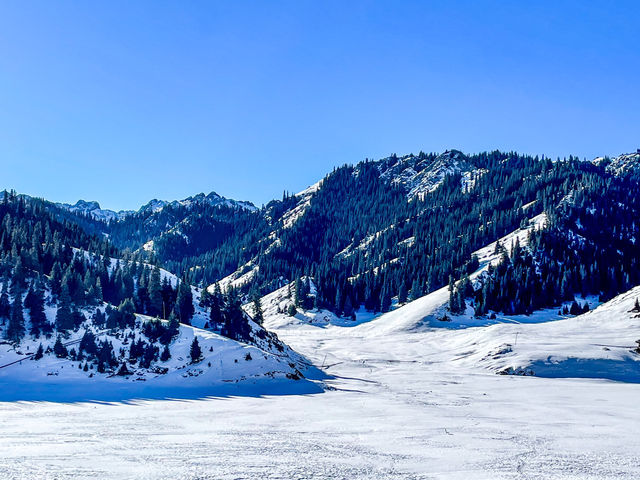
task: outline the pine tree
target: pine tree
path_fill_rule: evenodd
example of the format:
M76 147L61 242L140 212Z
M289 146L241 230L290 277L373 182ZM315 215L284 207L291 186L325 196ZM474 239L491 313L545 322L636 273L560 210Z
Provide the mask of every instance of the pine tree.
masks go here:
M398 292L398 302L399 304L403 304L407 302L407 297L408 293L407 292L407 288L405 282L403 281L400 285Z
M22 300L21 294L17 294L13 302L9 322L6 333L7 339L14 342L19 342L25 334L24 319Z
M26 295L29 299L25 298L25 306L29 309L29 313L31 325L30 332L33 336L38 336L42 333L47 334L51 332L51 326L47 320L44 308L44 293L40 287L36 286L35 289L30 289L30 294Z
M95 336L91 330L87 329L83 335L80 343L79 350L80 352L84 352L91 356L96 355L98 351L98 347L95 340Z
M11 313L11 303L9 297L7 293L6 282L3 285L2 292L0 295L0 319L3 325L9 318Z
M259 296L257 295L256 294L253 301L254 313L253 319L257 324L262 325L264 320L264 317L261 304L261 300Z
M59 358L63 358L67 357L68 353L67 349L62 343L61 338L62 337L58 336L54 345L53 351L55 355Z
M152 316L164 317L163 300L161 289L161 277L159 268L155 267L152 271L149 286L149 309L148 314Z
M40 343L38 348L33 358L35 359L33 360L40 360L44 355L44 350L42 344Z
M168 345L165 345L165 346L161 354L160 359L161 361L165 362L171 358L170 350Z
M195 311L193 304L193 298L191 288L185 281L179 283L177 290L177 298L176 302L177 312L181 323L189 325L191 324L191 319Z
M58 306L55 319L56 327L60 332L65 332L73 328L73 318L71 308L71 299L69 295L68 287L65 283L62 288L58 301Z
M390 310L391 304L391 298L387 288L384 288L381 301L381 311L383 312L387 312Z
M215 329L220 328L224 321L223 317L222 306L222 295L220 289L219 284L216 283L212 294L210 300L210 314L209 316L211 324L211 328Z
M191 345L190 350L190 356L192 360L192 363L196 363L197 361L201 359L202 353L201 349L198 342L197 337L194 337L194 339Z

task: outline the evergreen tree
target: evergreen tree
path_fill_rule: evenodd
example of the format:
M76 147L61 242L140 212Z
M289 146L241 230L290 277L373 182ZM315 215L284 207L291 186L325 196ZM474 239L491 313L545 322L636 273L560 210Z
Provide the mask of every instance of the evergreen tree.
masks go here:
M180 322L189 325L191 324L191 319L195 311L193 304L193 298L191 288L185 281L179 282L177 296L176 305Z
M398 292L398 302L399 304L403 304L407 302L407 298L408 294L406 285L404 281L400 284L400 286Z
M198 342L197 337L194 337L194 339L191 345L190 350L190 356L193 364L200 360L202 356L202 352Z
M262 325L264 320L264 317L261 304L261 300L259 296L257 294L254 298L253 302L253 306L254 314L253 319L257 324Z
M56 327L60 332L65 332L73 328L73 318L71 308L71 299L69 295L68 287L67 285L63 285L58 301L58 306L55 319Z
M246 317L242 308L240 299L234 289L230 289L227 295L223 313L224 319L224 325L221 333L225 336L234 339L244 341L249 339L250 328Z
M80 352L84 352L90 356L96 355L98 351L98 347L96 343L95 336L91 330L87 329L83 335L80 343L79 350Z
M67 349L62 343L61 338L62 337L58 336L54 345L53 351L55 355L59 358L63 358L67 357L68 353Z
M222 309L222 304L223 304L221 291L220 290L219 284L215 283L214 290L210 298L210 317L211 328L215 329L220 328L224 321Z
M23 307L21 295L18 292L13 302L8 326L6 332L6 338L11 341L15 342L19 342L25 334Z
M49 334L51 331L51 326L47 320L44 308L44 292L37 285L35 289L31 288L30 289L26 299L25 297L25 305L29 310L30 321L31 323L30 334L31 334L37 337L42 333Z
M161 277L159 268L155 267L152 271L149 286L149 301L148 314L152 316L164 317L163 299L161 289Z
M381 304L381 311L383 312L387 312L390 310L391 304L391 298L389 293L387 289L385 288L382 295Z
M163 362L165 362L171 358L170 350L168 345L165 345L165 346L160 356L160 360Z
M2 292L0 295L0 319L3 325L9 318L11 313L11 303L7 292L6 285L6 281L2 288Z

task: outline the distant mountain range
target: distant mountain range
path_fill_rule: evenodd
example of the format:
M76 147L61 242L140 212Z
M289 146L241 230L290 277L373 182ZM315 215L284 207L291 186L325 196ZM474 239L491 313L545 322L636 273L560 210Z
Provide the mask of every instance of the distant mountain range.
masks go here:
M181 200L168 201L153 199L136 211L132 210L125 210L115 211L107 209L102 209L97 201L92 201L78 200L75 204L55 203L70 212L89 216L96 220L104 222L110 222L116 220L121 220L129 216L140 214L150 214L159 212L167 206L175 207L180 206L189 207L206 204L212 206L226 206L242 208L253 211L257 209L251 202L231 200L219 195L215 191L208 194L201 193Z

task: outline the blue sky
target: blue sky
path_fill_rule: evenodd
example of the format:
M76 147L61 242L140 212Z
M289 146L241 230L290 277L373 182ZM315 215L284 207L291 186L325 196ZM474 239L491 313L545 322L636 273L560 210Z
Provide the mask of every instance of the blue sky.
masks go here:
M400 153L458 148L467 152L500 149L555 156L573 154L589 158L604 154L614 155L640 148L640 8L636 2L539 2L371 1L214 2L112 1L108 2L20 1L0 2L0 186L58 201L97 200L106 208L134 208L154 197L172 199L212 190L229 197L261 203L281 196L283 189L298 192L338 165Z

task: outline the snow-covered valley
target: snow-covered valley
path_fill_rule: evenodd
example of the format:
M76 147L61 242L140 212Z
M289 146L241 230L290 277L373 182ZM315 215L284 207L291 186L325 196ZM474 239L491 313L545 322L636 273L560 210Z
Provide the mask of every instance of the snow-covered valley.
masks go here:
M640 321L631 310L638 291L633 290L580 317L538 324L507 323L462 329L414 328L421 317L407 313L400 323L398 314L406 306L356 326L310 324L301 313L295 319L266 309L265 326L330 376L316 381L317 393L297 389L295 381L271 384L270 388L157 390L141 388L138 396L114 402L14 401L0 403L0 448L4 460L0 468L1 478L280 478L456 478L460 479L531 478L637 478L640 473L640 442L633 427L640 419L636 401L640 392L640 369L631 349ZM496 375L496 369L508 366L528 367L547 356L557 359L571 357L610 359L610 372L630 362L634 375L621 380Z

